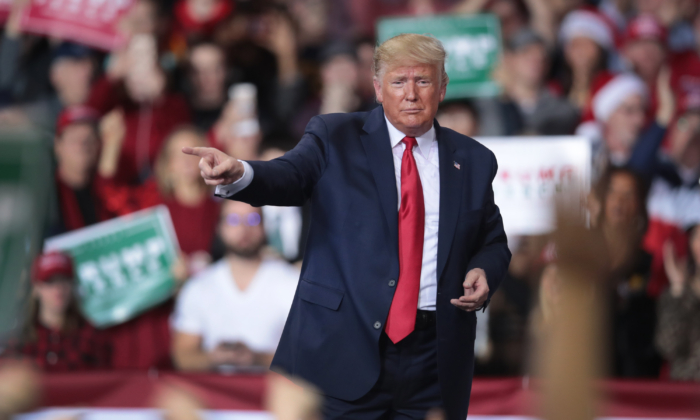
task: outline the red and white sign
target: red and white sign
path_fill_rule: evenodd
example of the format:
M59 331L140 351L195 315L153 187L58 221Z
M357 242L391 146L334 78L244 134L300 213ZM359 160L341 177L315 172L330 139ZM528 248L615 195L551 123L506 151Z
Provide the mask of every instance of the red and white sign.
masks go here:
M135 0L32 0L30 6L25 9L22 16L21 25L24 31L47 35L73 41L96 48L104 50L112 50L124 44L126 39L117 29L117 24L120 18L127 12Z
M551 136L547 137L504 137L476 138L496 155L498 166L498 171L493 182L494 198L501 212L505 230L508 235L539 235L551 232L555 226L554 201L558 194L589 190L591 167L591 146L586 138L572 136Z

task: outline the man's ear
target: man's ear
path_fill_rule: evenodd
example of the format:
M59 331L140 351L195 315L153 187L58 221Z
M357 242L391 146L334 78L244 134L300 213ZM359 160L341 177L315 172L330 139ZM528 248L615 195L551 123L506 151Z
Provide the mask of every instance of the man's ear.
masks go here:
M373 83L375 91L376 99L379 104L383 103L383 97L381 89L381 84L376 76L373 79Z
M444 99L446 94L446 90L447 84L443 84L443 85L440 89L439 102L442 102Z

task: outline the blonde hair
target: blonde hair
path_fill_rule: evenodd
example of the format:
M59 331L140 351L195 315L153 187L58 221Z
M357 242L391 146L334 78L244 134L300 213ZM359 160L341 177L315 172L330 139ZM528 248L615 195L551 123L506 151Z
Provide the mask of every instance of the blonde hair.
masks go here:
M375 78L379 80L388 66L397 64L403 61L413 61L421 64L425 64L437 66L440 77L441 86L445 86L449 82L449 78L445 70L445 64L446 52L441 42L433 36L407 33L403 33L393 37L385 41L375 49L373 60L373 70Z
M208 146L207 140L202 132L194 126L190 125L183 125L176 128L169 133L164 142L156 159L154 167L154 173L158 188L162 196L168 198L172 196L173 192L173 187L170 173L169 164L171 156L170 144L182 134L190 134L196 139L196 143L195 147L204 147Z

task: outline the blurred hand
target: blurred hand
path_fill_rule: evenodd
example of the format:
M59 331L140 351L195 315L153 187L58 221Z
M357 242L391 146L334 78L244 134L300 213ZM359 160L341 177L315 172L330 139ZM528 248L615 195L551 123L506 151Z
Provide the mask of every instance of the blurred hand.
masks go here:
M276 420L312 420L321 419L319 410L321 403L320 393L310 385L297 380L293 382L279 374L270 371L267 377L268 391L266 395L265 406L266 410L272 414Z
M674 245L671 241L666 241L663 246L663 254L664 266L667 277L669 280L669 290L672 296L676 297L680 297L682 294L685 286L686 280L687 260L677 258Z
M128 93L132 100L139 102L144 102L153 101L162 94L165 88L165 77L158 63L157 42L154 35L149 34L139 34L132 37L128 46L126 64L125 84Z
M256 364L256 354L247 346L241 342L237 342L233 344L232 353L232 357L231 361L234 365L239 366L251 366Z
M256 360L255 353L250 350L246 345L241 342L234 343L219 343L209 354L209 359L214 366L222 365L226 364L238 366L252 366Z
M465 280L463 283L464 295L457 299L452 299L450 302L458 308L468 312L471 312L481 308L488 298L489 289L485 271L480 268L474 268L467 273Z
M155 400L154 405L163 411L165 420L200 420L199 411L204 408L203 404L192 394L178 387L166 385L161 388L157 394Z
M10 418L19 413L34 408L38 400L40 391L39 379L36 372L29 363L9 361L4 363L0 370L0 418Z
M244 172L243 164L236 159L231 157L217 149L208 147L183 147L182 152L186 154L200 157L199 167L201 174L207 185L227 185L236 181L242 177Z
M675 114L676 108L675 96L670 84L671 72L668 66L664 66L658 75L656 88L658 105L656 115L656 120L659 125L666 128L671 122Z
M178 257L173 263L170 270L174 278L176 283L176 287L181 287L189 277L188 261L188 257L183 252L179 252Z
M208 354L211 365L216 366L226 364L232 364L231 360L235 357L232 350L222 343L220 343Z
M105 115L99 122L99 130L103 145L107 145L111 147L121 147L126 133L126 127L123 112L121 109L114 109Z
M25 8L28 6L29 2L28 0L14 0L11 5L10 13L7 19L5 26L5 33L8 38L15 38L21 34L21 27L20 23L22 14Z
M262 45L273 53L278 56L284 56L292 54L296 55L297 51L296 35L292 23L289 18L282 14L277 12L273 12L264 17L264 24L267 29L258 40Z
M102 148L98 165L98 171L99 175L105 178L110 178L114 176L117 171L119 159L126 130L123 113L121 109L115 109L107 114L100 120L99 127L100 136L102 140Z
M127 74L129 66L129 55L127 49L121 48L123 49L116 50L111 53L107 62L107 68L105 72L108 79L112 81L117 81L123 79Z

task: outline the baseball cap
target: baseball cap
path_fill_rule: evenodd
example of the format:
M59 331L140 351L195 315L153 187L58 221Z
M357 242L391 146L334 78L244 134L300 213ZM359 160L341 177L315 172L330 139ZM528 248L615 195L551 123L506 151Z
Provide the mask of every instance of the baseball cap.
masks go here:
M525 28L518 31L509 38L506 45L509 50L513 51L517 51L528 46L533 44L546 45L544 40L541 36L531 29Z
M349 43L337 41L338 42L332 42L328 44L323 47L319 54L319 58L322 63L328 62L329 61L337 56L348 56L355 60L357 59L356 51L353 45Z
M65 108L60 114L57 121L56 132L60 135L66 127L72 124L84 122L87 123L96 123L99 119L99 113L94 109L90 107L82 105L76 105Z
M80 59L89 58L92 54L92 50L89 48L83 45L71 42L63 42L57 47L53 50L52 57L52 63L64 58L73 59Z
M74 272L72 259L68 254L58 251L53 251L39 255L35 260L32 267L32 282L37 283L44 283L48 281L54 276L61 275L70 279L74 278Z
M666 45L667 31L655 17L651 15L640 15L630 21L625 31L625 35L624 37L625 43L628 43L640 40L649 40L656 41L664 45Z

